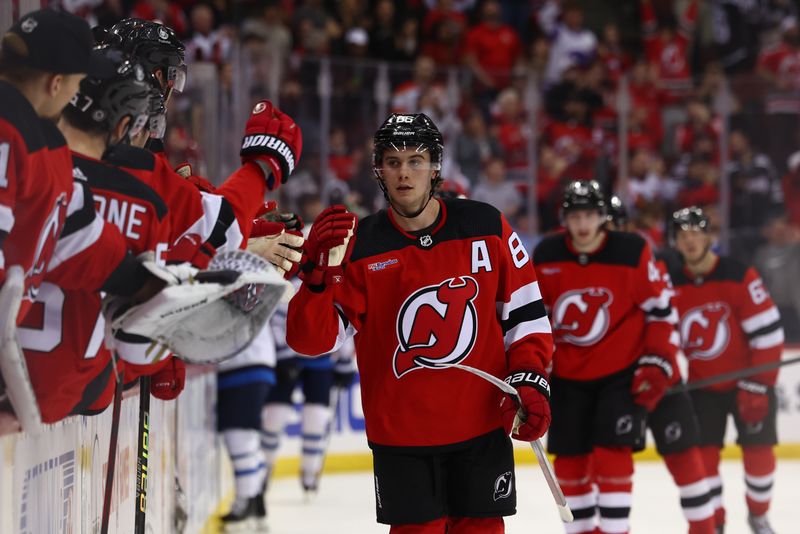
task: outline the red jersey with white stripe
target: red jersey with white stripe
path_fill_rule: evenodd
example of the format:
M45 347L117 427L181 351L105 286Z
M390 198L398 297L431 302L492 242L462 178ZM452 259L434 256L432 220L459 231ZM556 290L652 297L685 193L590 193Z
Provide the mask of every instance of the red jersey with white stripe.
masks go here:
M69 289L46 281L42 285L36 302L19 329L20 343L24 350L35 393L45 422L57 421L72 413L81 413L103 396L106 403L111 400L113 380L111 354L103 343L105 323L101 314L101 293L91 289ZM167 248L169 229L166 205L152 187L129 174L104 162L75 153L73 157L75 178L87 185L84 206L101 217L89 218L86 211L68 217L58 248L73 236L82 236L77 242L87 242L93 228L112 229L116 234L124 236L126 246L136 255L149 250L163 256ZM102 261L89 249L71 256L48 273L48 278L62 271L74 272L82 265L92 261ZM133 156L146 151L126 146L123 151Z
M147 151L137 156L134 161L119 158L115 153L105 157L107 161L148 182L152 182L152 186L170 208L170 246L175 244L182 236L191 234L197 237L198 244L207 242L215 251L232 250L244 247L257 211L262 206L267 184L259 167L254 163L247 163L237 170L213 193L202 192L196 187L173 170L164 156Z
M73 190L71 167L62 165L68 155L65 141L52 122L39 117L27 99L15 88L6 82L0 80L0 245L0 285L5 279L5 268L14 265L20 265L25 273L25 290L18 318L24 317L40 285L67 214L67 209Z
M784 336L779 313L756 270L728 257L719 257L717 263L709 273L701 277L694 276L680 266L671 266L671 276L675 291L674 302L680 316L680 331L682 347L689 362L689 382L780 360L783 348ZM778 370L754 375L751 379L767 385L775 385ZM736 387L736 380L709 386L712 390L723 391Z
M553 375L570 380L594 380L633 366L642 355L657 355L672 363L674 370L678 341L675 329L677 317L670 304L670 288L657 268L649 246L641 236L631 233L608 231L598 251L591 254L578 253L571 245L568 235L562 232L545 238L535 249L533 258L544 302L550 312L556 348L553 360Z
M502 379L514 370L543 370L551 363L552 339L534 270L523 245L500 212L486 204L468 200L433 200L441 203L440 217L432 227L412 234L401 229L385 209L359 222L353 253L342 283L316 293L304 284L291 301L287 317L287 344L299 354L318 355L335 351L348 334L354 334L368 441L371 446L437 446L461 442L502 427L499 405L502 393L482 379L446 365L457 363L476 367Z

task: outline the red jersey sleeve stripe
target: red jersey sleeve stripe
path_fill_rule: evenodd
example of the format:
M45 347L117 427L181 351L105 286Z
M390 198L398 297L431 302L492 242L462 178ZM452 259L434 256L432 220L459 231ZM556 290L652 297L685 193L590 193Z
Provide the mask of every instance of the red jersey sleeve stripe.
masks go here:
M537 319L521 322L509 330L504 337L504 346L507 351L515 343L530 335L537 334L552 334L550 322L546 315Z
M542 297L539 286L538 281L534 281L519 288L512 293L510 299L506 302L500 303L500 316L503 321L507 320L512 312L530 303L537 301L541 301Z
M773 306L765 310L755 314L741 321L742 328L748 336L757 332L757 331L780 321L780 316L777 307Z
M784 343L784 332L782 327L779 327L775 330L766 334L751 338L749 342L750 347L755 350L759 350L768 349L780 346Z

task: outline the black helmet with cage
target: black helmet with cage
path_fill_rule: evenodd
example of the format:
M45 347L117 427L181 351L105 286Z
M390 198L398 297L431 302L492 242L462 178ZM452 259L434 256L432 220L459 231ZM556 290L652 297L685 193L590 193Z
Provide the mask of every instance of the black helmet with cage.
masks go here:
M374 134L373 169L377 177L381 180L380 169L384 152L388 150L401 150L410 148L422 152L427 151L430 155L432 170L437 171L433 182L439 184L443 150L443 136L430 117L423 113L411 114L400 114L392 113Z
M152 77L150 81L162 91L165 102L168 102L173 91L182 92L185 86L187 69L185 62L185 47L172 29L161 23L128 17L107 29L95 29L95 37L98 43L107 44L121 49L137 58Z
M606 216L606 204L605 197L598 182L594 180L573 180L567 186L564 191L563 200L561 206L561 212L562 216L571 211L580 210L597 210L602 216Z
M691 206L675 211L672 215L670 227L670 239L673 243L679 231L695 229L698 229L708 234L709 229L709 220L701 208L696 206Z
M607 219L615 228L620 229L624 228L627 224L629 220L628 212L620 197L616 195L612 195L607 202Z
M64 110L65 119L74 126L85 131L111 134L123 118L130 117L128 125L119 142L127 142L147 126L154 97L153 89L147 79L144 67L132 57L117 49L105 46L96 48L98 54L103 56L108 63L115 66L113 75L104 78L86 77L81 81L79 91Z

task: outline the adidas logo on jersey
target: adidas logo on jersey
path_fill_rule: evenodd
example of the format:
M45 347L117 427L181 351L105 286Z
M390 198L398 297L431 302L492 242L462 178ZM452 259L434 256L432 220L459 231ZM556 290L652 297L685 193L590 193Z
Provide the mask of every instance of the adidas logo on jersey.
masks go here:
M86 176L79 167L74 167L73 170L73 178L77 180L87 181L88 179Z

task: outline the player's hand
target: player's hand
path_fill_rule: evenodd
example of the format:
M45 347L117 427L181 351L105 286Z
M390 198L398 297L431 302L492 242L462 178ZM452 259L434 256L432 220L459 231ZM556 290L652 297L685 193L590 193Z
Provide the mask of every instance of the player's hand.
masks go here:
M293 119L276 108L268 100L262 100L256 104L245 127L245 131L240 152L242 163L253 161L272 175L267 177L268 189L273 190L277 188L279 183L285 183L289 176L293 172L302 152L302 134L300 128L295 123Z
M652 412L662 398L670 384L674 375L672 365L665 359L656 355L645 355L640 358L633 379L631 389L635 403L645 407L648 412Z
M198 189L203 192L210 193L215 193L216 187L205 178L195 175L191 165L185 162L179 165L175 169L176 173L191 183Z
M769 405L768 386L749 380L740 380L737 385L737 406L739 415L742 421L750 425L758 423L764 420L767 416L769 412Z
M305 256L299 277L311 286L317 287L336 282L340 279L343 272L342 266L346 263L355 241L353 237L357 224L357 217L341 205L334 205L323 211L315 220L310 230L305 249Z
M276 225L281 228L278 233L259 237L252 237L248 240L247 249L269 261L287 279L294 275L299 269L302 256L302 248L304 241L301 233L284 231L282 223L270 223L260 219L255 222L262 222L266 225Z
M183 361L173 356L170 358L162 369L152 375L151 380L151 394L156 398L167 401L175 399L181 392L184 388L185 382L186 367Z
M211 260L216 254L216 248L207 242L203 242L199 234L185 234L167 251L166 258L166 264L180 264L187 263L198 269L205 269Z
M298 214L290 212L279 213L278 211L267 215L267 220L275 222L281 223L285 226L286 230L301 231L304 227L304 223L302 219Z
M528 442L541 438L550 426L551 418L551 412L549 402L550 389L549 384L544 373L536 370L514 371L504 380L517 389L522 405L518 407L515 400L508 395L503 396L500 406L504 429L512 438Z

